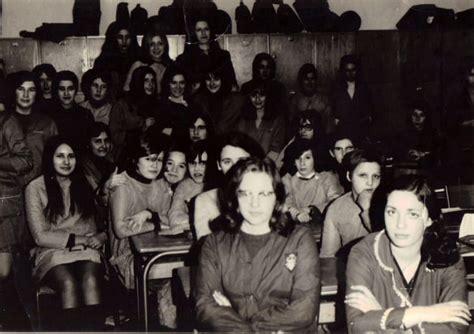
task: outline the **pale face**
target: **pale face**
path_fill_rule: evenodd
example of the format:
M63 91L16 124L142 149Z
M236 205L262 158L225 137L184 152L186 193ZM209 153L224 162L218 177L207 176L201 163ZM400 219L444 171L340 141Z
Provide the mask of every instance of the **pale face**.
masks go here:
M149 48L150 56L154 62L160 62L165 51L165 43L161 38L160 36L153 36L151 40L150 39Z
M131 37L129 31L126 29L121 29L117 34L116 38L119 49L119 52L124 54L125 53L127 52L131 44Z
M250 156L250 154L241 148L229 145L226 145L222 150L220 156L220 161L218 161L218 169L222 171L224 175L229 171L232 166L238 161L246 158Z
M155 90L156 82L155 78L151 73L147 73L144 78L144 91L146 95L153 95L153 94Z
M295 160L295 164L299 173L304 177L308 176L312 173L314 172L314 159L313 154L311 150L308 150L303 152L301 156L297 159Z
M176 98L183 96L185 90L186 84L184 76L181 74L176 74L178 75L174 75L170 83L170 90L171 96L175 97Z
M102 132L96 137L92 137L90 140L90 146L92 154L98 157L103 158L107 156L111 149L111 141L107 133L106 132Z
M424 112L424 111L418 109L414 109L411 114L410 119L411 117L411 121L415 129L420 131L423 130L426 119L426 115Z
M314 130L312 125L310 121L308 120L301 120L300 123L298 131L300 138L305 139L312 139L314 136Z
M185 154L183 152L171 151L166 162L166 169L164 175L165 179L171 184L175 184L183 180L185 176L187 167L186 162Z
M266 95L261 91L258 90L251 93L250 98L252 104L257 110L259 109L263 109L265 105L266 97Z
M221 78L218 77L213 75L213 74L208 75L205 80L206 86L209 92L213 94L217 93L221 88L222 84Z
M68 80L61 80L58 85L58 96L61 106L66 109L71 108L74 102L74 98L76 94L76 90L72 81Z
M331 155L336 160L338 164L341 164L343 158L345 154L349 152L354 151L355 148L354 145L350 139L345 138L335 142L333 149L329 151Z
M195 32L197 40L199 44L208 44L210 41L210 31L209 24L205 21L198 21L195 26Z
M237 194L239 207L239 211L244 220L242 225L246 225L250 228L245 228L246 231L258 229L268 229L270 221L276 202L276 196L273 188L271 176L264 172L247 172L243 177L238 189Z
M352 191L354 195L358 196L361 192L365 190L369 192L372 192L379 186L381 177L381 168L379 164L375 162L362 162L355 168L349 180L352 184Z
M161 170L162 166L163 157L163 153L158 154L152 154L139 158L137 164L137 170L138 174L150 180L155 180L158 176Z
M468 79L468 85L472 87L473 85L474 87L474 67L472 68L471 68L468 74L467 81Z
M69 145L65 144L60 144L54 153L53 157L53 161L54 169L57 175L63 177L70 176L73 172L76 166L76 157L73 150Z
M196 142L201 140L205 140L207 137L207 127L205 121L201 118L197 118L195 122L189 129L189 134L191 141Z
M433 223L428 215L428 211L425 205L419 201L415 194L409 191L400 191L396 190L389 194L384 213L386 231L393 246L401 249L416 248L420 249L423 239L425 229Z
M26 110L31 108L35 100L36 96L36 89L35 85L33 81L25 81L17 88L15 92L16 100L16 106L22 110Z
M207 152L203 152L200 157L198 156L192 161L188 163L188 169L190 177L192 178L194 182L199 184L203 183L206 171L207 164L208 158Z
M347 81L350 82L354 82L356 78L357 70L356 65L351 63L349 63L345 65L344 70L345 76Z
M261 80L267 80L271 78L272 70L270 64L267 60L262 60L258 66L257 69L258 74Z
M43 95L47 96L51 95L52 91L52 80L47 74L43 72L40 76L39 78L39 82Z
M309 72L303 77L302 84L302 88L304 93L308 95L313 95L316 90L316 78L317 80L315 73L311 72Z
M103 78L97 78L92 82L90 90L91 90L91 97L96 101L101 101L105 99L107 92L107 84L101 79Z

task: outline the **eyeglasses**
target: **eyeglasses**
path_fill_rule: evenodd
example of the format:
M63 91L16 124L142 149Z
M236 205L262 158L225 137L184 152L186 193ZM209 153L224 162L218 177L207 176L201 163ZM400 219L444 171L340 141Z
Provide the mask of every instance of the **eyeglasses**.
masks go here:
M259 200L266 199L270 199L275 194L274 191L261 191L256 194L255 194L251 191L243 190L237 190L237 197L240 199L244 199L249 200L251 199L256 195Z

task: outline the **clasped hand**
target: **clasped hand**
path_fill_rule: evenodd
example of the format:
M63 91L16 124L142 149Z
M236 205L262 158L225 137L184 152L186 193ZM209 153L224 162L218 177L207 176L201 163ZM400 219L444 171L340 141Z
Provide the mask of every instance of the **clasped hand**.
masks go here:
M140 231L143 225L147 220L151 219L152 215L148 210L144 210L134 215L127 217L124 218L124 222L128 223L128 229L134 232L136 232Z
M216 290L215 290L212 295L216 303L220 306L227 307L231 307L231 304L229 300L225 295L220 292Z

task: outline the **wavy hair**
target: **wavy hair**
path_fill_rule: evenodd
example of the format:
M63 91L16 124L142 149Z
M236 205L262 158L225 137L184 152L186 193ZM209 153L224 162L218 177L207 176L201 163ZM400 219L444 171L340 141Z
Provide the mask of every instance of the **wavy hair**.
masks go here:
M38 81L33 73L28 71L19 71L7 75L6 81L7 83L7 94L6 98L7 106L14 108L16 104L16 90L25 82L29 81L33 82L36 90L36 96L34 106L37 100L41 94L40 86Z
M263 172L270 176L272 182L273 190L276 196L276 201L272 215L269 224L271 230L276 232L283 236L288 236L294 228L294 224L287 216L284 209L286 196L285 189L274 162L267 158L250 157L239 161L232 167L226 175L226 179L223 196L224 201L221 205L221 209L223 213L223 229L228 232L232 233L236 233L240 230L243 220L239 207L237 192L244 175L251 172Z
M142 40L142 44L140 50L140 56L141 60L149 65L153 64L153 61L150 55L150 44L152 39L157 36L160 37L165 46L163 55L162 56L161 63L165 66L171 65L172 61L169 55L169 43L167 37L165 33L157 29L149 28L145 33Z
M268 63L272 72L271 77L271 79L274 79L276 72L276 65L275 61L270 54L262 52L256 55L252 63L252 80L260 80L258 72L258 68L260 64L265 59Z
M78 213L85 217L92 217L96 212L94 200L95 196L93 191L83 173L81 166L81 158L74 144L70 139L60 136L53 136L47 140L43 153L42 164L42 173L44 178L47 194L48 202L44 210L46 216L50 222L54 222L60 217L68 214L65 210L63 193L57 179L57 173L54 167L53 157L58 147L63 144L70 146L75 154L76 160L76 165L69 178L71 180L70 191L70 210L69 214L73 215Z
M140 66L133 71L132 76L130 83L130 89L129 96L133 104L140 104L142 99L149 97L145 93L144 84L146 75L150 73L153 77L153 81L155 84L155 89L153 95L150 97L154 100L156 97L157 88L156 85L156 74L154 70L147 66Z
M91 101L92 98L91 93L91 88L93 81L99 78L107 85L106 95L104 99L106 101L110 100L110 95L112 82L112 78L109 72L96 69L90 69L83 74L80 86L82 91L84 94L86 100Z
M435 192L428 182L426 178L418 175L402 175L385 187L383 191L384 209L387 202L388 196L394 191L408 191L413 193L417 198L427 209L429 217L432 221L432 225L425 229L421 250L422 260L426 261L428 269L444 268L455 264L460 257L455 240L449 239L442 223L443 217L435 196Z

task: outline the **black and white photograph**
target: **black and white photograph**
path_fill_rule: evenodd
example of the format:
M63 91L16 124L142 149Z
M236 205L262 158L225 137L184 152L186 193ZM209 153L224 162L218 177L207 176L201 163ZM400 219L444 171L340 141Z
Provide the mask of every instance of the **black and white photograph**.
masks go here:
M360 334L365 333L474 334L474 0L0 0L0 332L171 332Z

